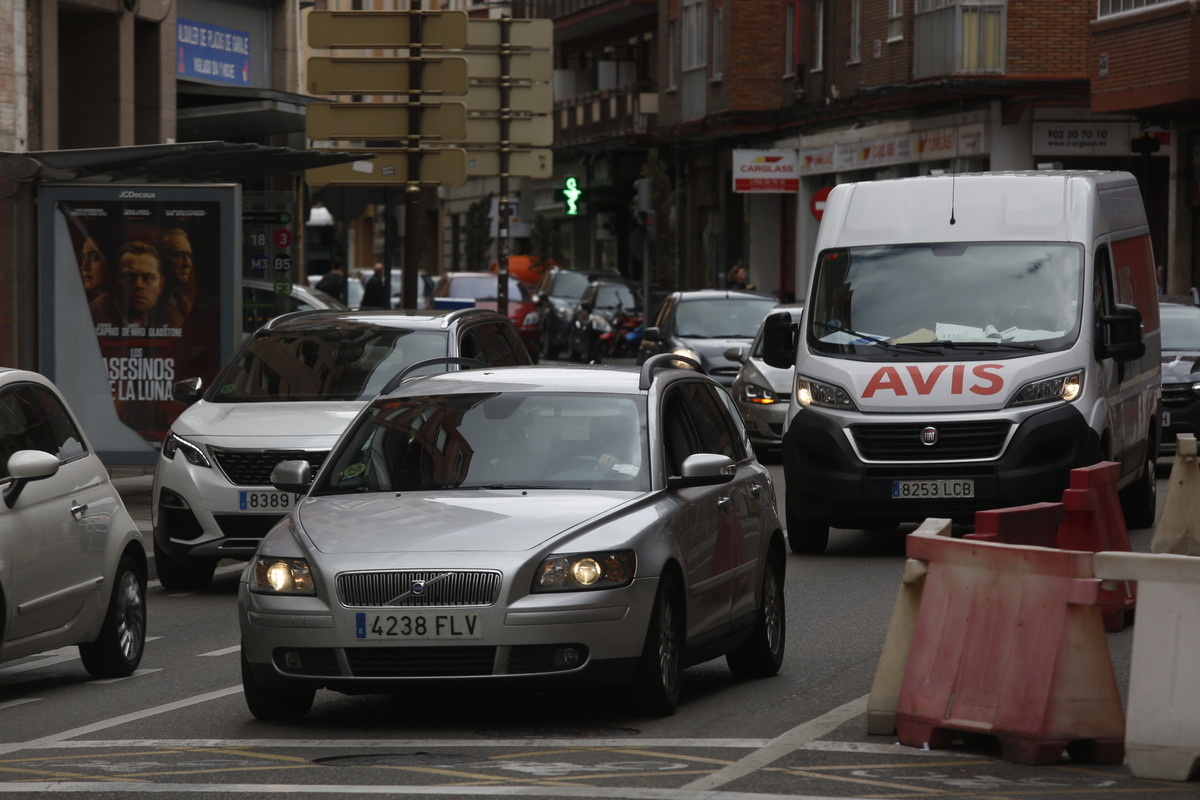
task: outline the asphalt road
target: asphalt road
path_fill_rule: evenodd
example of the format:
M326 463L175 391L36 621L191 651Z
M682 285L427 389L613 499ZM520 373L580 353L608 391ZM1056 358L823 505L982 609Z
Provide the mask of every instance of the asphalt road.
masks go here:
M357 796L615 798L735 800L806 797L909 798L1127 798L1200 796L1197 785L1133 779L1127 766L1068 762L1039 767L1011 764L987 741L932 751L900 746L893 736L868 735L864 710L905 562L903 536L835 530L825 556L789 556L787 579L788 651L781 675L761 681L737 682L721 660L685 672L684 703L673 717L642 716L620 692L414 691L394 696L348 696L319 692L313 712L300 724L263 723L252 718L241 698L235 608L238 564L228 563L208 590L178 595L152 584L149 600L151 642L137 674L118 681L91 681L72 648L25 659L0 668L0 795L272 797ZM148 476L119 480L134 517L148 530ZM1133 629L1107 635L1118 684L1125 690ZM1150 530L1132 532L1134 550L1148 550Z

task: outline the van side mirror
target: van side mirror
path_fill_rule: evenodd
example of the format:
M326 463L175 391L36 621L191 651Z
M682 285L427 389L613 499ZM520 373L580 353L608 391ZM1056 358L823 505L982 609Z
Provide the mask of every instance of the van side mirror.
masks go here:
M792 368L795 364L798 331L799 325L793 321L790 312L779 312L768 315L763 324L763 359L768 365L780 369Z
M1140 310L1134 306L1123 304L1114 304L1111 314L1101 316L1097 328L1097 358L1112 358L1120 362L1127 362L1141 358L1146 350L1142 334L1142 318Z

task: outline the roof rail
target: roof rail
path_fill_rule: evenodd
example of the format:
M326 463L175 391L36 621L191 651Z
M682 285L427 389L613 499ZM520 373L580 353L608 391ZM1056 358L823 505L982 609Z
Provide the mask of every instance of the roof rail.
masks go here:
M672 353L661 353L649 357L642 366L639 379L639 390L643 391L649 388L652 383L655 370L668 362L677 362L689 365L700 374L707 374L702 365L692 358Z
M416 362L404 368L388 381L380 391L382 395L392 391L411 373L418 369L439 364L449 364L456 365L466 368L487 368L492 366L481 360L461 357L439 357Z

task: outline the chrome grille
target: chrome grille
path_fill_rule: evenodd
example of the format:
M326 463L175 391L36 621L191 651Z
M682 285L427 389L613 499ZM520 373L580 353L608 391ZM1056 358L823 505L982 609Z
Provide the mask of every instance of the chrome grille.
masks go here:
M501 583L501 573L488 571L466 571L425 570L417 571L362 572L340 574L337 578L337 589L340 602L347 607L454 607L491 605L497 600Z
M977 421L979 422L920 423L853 425L850 429L857 445L864 458L873 461L931 461L961 459L981 459L994 458L1000 455L1010 429L1010 423L1006 421ZM935 427L938 432L938 442L931 446L922 444L921 431L926 427Z
M312 468L312 474L315 475L328 454L328 450L316 451L292 450L235 450L212 447L210 449L222 470L234 485L255 486L270 485L270 473L278 463L288 460L307 460Z

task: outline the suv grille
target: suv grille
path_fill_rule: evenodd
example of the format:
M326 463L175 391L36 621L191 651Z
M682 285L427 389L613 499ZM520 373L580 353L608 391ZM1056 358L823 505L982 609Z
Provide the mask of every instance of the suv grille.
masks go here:
M217 462L230 481L236 485L255 486L270 485L270 473L278 463L288 460L306 460L310 463L314 476L329 453L326 451L278 450L231 450L212 447L211 450Z
M345 573L337 576L337 589L340 601L347 607L422 607L485 606L493 604L498 598L502 575L498 572L461 572L438 570L418 571Z
M1162 384L1162 397L1164 405L1171 406L1182 406L1188 404L1196 399L1197 394L1192 388L1192 384L1190 383Z
M959 459L985 459L999 456L1011 426L1007 421L965 422L943 423L930 426L920 423L853 425L850 429L860 451L866 459L874 461L929 461ZM935 445L923 445L921 432L926 427L937 428L938 439Z

